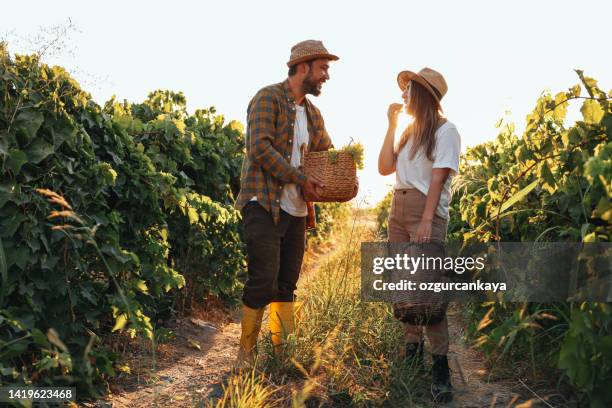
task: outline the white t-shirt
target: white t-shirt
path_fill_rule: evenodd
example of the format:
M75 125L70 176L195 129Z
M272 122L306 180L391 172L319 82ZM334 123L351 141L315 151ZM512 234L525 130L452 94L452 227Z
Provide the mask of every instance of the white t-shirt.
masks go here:
M399 152L396 165L396 180L395 189L416 188L424 194L428 193L433 168L450 168L450 173L443 186L436 214L445 219L449 219L448 208L451 198L451 179L458 171L461 146L461 138L454 124L448 121L439 127L435 134L436 144L433 155L434 161L429 160L422 151L417 151L412 161L409 156L412 145L412 138L409 138L406 144Z
M296 118L294 126L294 137L291 156L291 165L296 168L300 166L301 151L300 148L304 143L307 148L309 141L307 115L304 106L296 105ZM283 186L280 201L280 208L291 215L298 217L302 217L308 215L307 205L302 196L296 184L288 183Z

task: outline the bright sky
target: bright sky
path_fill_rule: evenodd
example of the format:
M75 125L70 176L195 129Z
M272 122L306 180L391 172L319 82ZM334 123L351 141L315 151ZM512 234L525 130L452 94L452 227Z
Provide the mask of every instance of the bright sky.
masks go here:
M235 119L245 123L247 104L256 91L264 86L284 79L291 45L305 39L321 39L329 50L341 58L330 67L331 80L324 84L322 96L310 98L322 111L327 128L337 148L345 145L351 137L363 144L366 151L365 171L360 172L361 198L374 205L393 184L393 176L382 177L377 174L377 157L386 129L386 110L390 102L402 102L395 75L403 69L418 70L426 65L443 73L450 88L442 105L449 120L456 124L462 137L463 148L496 137L495 123L509 111L520 132L524 119L543 90L562 91L579 82L573 68L579 68L598 80L604 90L612 89L612 57L610 53L608 16L612 15L612 1L515 0L511 1L309 1L300 3L283 1L102 1L55 1L6 2L0 15L0 35L8 40L10 50L17 53L28 49L19 37L35 36L42 28L66 23L69 17L79 31L70 35L66 52L52 58L48 62L67 67L100 104L113 96L141 102L152 89L182 90L187 97L189 110L214 105L228 120Z

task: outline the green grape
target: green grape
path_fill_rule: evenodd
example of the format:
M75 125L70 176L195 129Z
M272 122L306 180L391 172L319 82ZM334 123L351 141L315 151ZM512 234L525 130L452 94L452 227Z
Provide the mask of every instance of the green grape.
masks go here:
M357 169L362 170L364 167L364 149L363 145L359 143L350 144L338 150L334 149L330 149L328 152L331 163L335 163L337 161L338 153L348 153L352 156L355 163Z

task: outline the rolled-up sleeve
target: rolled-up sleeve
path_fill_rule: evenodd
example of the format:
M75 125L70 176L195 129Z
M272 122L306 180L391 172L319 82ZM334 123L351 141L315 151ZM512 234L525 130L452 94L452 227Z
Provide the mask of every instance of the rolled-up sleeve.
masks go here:
M449 175L451 177L458 173L461 145L461 139L456 127L449 127L440 134L436 142L435 158L434 159L433 168L449 168L451 171Z

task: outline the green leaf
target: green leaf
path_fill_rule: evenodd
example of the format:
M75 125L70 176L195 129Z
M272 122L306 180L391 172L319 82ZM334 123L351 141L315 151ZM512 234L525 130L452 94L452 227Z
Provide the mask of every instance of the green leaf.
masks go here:
M581 228L581 236L584 237L588 231L590 224L588 223L584 223Z
M27 156L30 162L37 164L43 160L48 156L55 152L54 146L48 143L41 138L39 138L29 145L26 151Z
M6 346L2 349L0 349L0 361L9 361L13 358L19 356L25 352L30 344L29 339L25 338L10 344L7 348Z
M0 238L0 281L2 284L0 288L0 308L4 307L4 299L7 294L8 288L8 271L5 253L3 244Z
M540 176L550 188L551 189L547 189L548 192L552 194L554 192L556 184L554 177L547 163L545 162L541 165Z
M16 118L14 125L16 129L26 136L28 140L32 140L35 136L38 130L42 124L44 120L44 116L42 112L33 110L24 110L19 113Z
M17 371L13 368L15 367L2 367L0 364L0 374L4 376L16 378L18 375Z
M190 206L189 208L188 206L188 215L190 224L194 224L198 222L198 213L196 209Z
M569 133L568 131L564 131L561 135L561 139L564 147L568 147L570 143L569 137Z
M0 183L0 209L9 201L13 201L17 197L18 197L21 191L20 184L17 184L10 182L6 184Z
M77 128L69 122L64 120L56 123L52 128L53 140L55 146L58 147L63 143L67 141L72 140L75 136L77 132Z
M138 258L134 253L127 251L121 249L114 246L105 245L100 249L104 253L110 255L116 260L122 264L126 264L131 261L137 264Z
M577 84L571 88L570 89L571 94L575 97L579 97L581 93L581 89L580 85Z
M35 343L43 347L47 348L51 348L51 346L45 335L42 331L37 328L33 328L31 331L32 337Z
M29 218L27 216L17 210L10 218L0 219L0 226L2 227L0 230L0 236L9 237L15 234L23 222ZM9 252L9 260L11 254Z
M538 180L534 180L534 181L524 188L518 192L509 199L502 204L500 211L501 214L513 205L521 200L529 194L538 184Z
M0 156L3 158L9 155L9 146L8 142L6 138L2 138L1 140L0 138Z
M57 368L58 366L58 360L48 355L44 357L36 363L35 364L37 371L42 372L47 371L53 368Z
M607 222L612 221L612 203L606 198L602 197L598 203L597 207L593 210L592 217L598 217Z
M148 294L148 288L145 281L143 280L139 280L135 282L135 287L140 291L144 293Z
M593 124L599 123L603 117L604 111L601 106L596 100L588 99L582 104L581 112L586 123Z
M590 77L586 77L584 76L584 72L581 70L575 70L590 96L593 97L595 93L594 91L597 91L597 81L594 79Z
M568 141L568 145L572 144L576 144L579 143L584 135L584 130L582 127L574 126L575 127L571 128L567 135Z
M121 315L117 316L115 324L112 330L112 332L114 332L120 330L124 328L126 324L128 319L126 314L119 314Z
M565 337L559 353L558 366L560 369L570 371L568 374L571 379L575 373L573 371L576 366L578 361L577 352L578 354L578 341L576 337L570 334Z
M596 89L598 85L598 81L593 78L587 76L583 76L583 81L588 90L590 90L591 91Z
M26 154L22 150L16 149L11 149L9 152L9 157L7 161L7 166L13 173L15 175L19 174L22 166L28 161Z
M561 122L565 119L567 111L567 95L563 92L559 92L555 97L555 107L553 111L553 117L556 121Z

